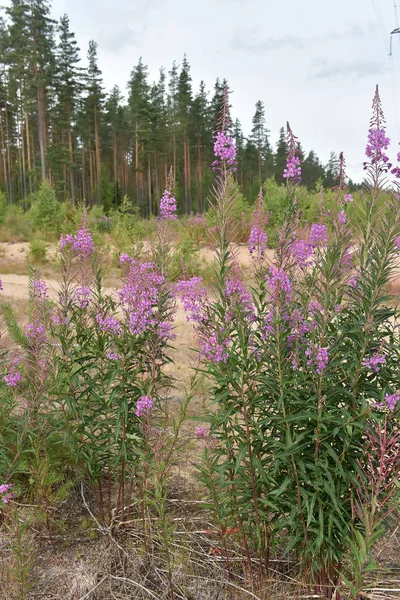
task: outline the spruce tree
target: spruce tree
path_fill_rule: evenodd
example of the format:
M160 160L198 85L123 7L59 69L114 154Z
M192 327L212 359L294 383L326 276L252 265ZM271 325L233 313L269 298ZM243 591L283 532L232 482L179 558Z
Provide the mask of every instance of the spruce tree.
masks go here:
M279 139L277 143L277 148L275 156L275 178L276 182L280 184L285 182L283 175L286 164L288 149L286 140L285 129L282 127L280 130Z
M183 59L181 70L179 74L177 96L179 127L179 137L183 153L183 167L184 189L184 209L186 214L189 214L192 210L191 177L191 166L190 143L191 126L192 92L191 83L190 66L185 55Z
M83 69L79 67L80 60L79 49L74 34L70 29L69 17L65 14L61 18L58 26L59 40L56 57L56 72L55 81L57 101L56 119L60 137L59 142L63 152L69 158L64 163L64 178L65 182L69 181L69 190L72 202L76 202L75 186L76 172L75 148L76 144L73 133L73 125L76 120L76 111L80 96L83 90Z
M147 68L143 63L141 57L138 64L133 68L128 86L129 93L128 98L129 115L131 135L135 145L132 149L134 160L135 188L136 202L138 206L142 206L145 195L144 162L146 155L146 146L148 141L150 108L149 95L148 73ZM151 216L152 210L151 202L147 204L147 214Z

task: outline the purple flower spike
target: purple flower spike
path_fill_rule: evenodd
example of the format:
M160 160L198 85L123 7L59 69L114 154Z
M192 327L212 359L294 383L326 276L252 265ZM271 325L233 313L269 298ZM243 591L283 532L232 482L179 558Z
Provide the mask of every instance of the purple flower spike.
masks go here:
M362 363L362 366L368 368L377 373L380 371L380 365L384 365L386 362L386 355L382 354L375 354L370 357L366 358Z
M236 170L236 148L234 142L232 138L221 131L217 131L214 137L214 154L217 160L213 162L212 167L214 171L218 169L219 164L222 162L226 162L228 168L235 172Z
M4 376L4 382L5 380L7 386L12 388L16 388L22 381L22 377L20 372L14 370Z
M148 415L152 412L153 408L153 402L151 397L147 396L141 396L137 402L136 406L136 410L135 412L136 416L140 417Z
M328 241L328 236L327 229L326 225L321 224L317 224L313 223L311 227L309 242L314 247L322 245L326 245Z
M385 394L385 398L387 405L388 410L391 412L395 409L398 402L400 402L400 395L397 393L390 395L389 394Z
M165 190L160 202L159 213L160 219L165 220L177 220L177 216L176 213L177 209L176 200L174 196L173 197L169 190Z
M254 225L251 230L250 235L248 241L248 246L250 254L253 254L256 250L263 257L266 251L268 246L267 247L268 238L266 233L256 225Z
M67 235L61 237L60 242L60 250L62 251L66 248L70 248L75 255L79 256L88 256L92 254L94 250L94 243L91 234L85 225L74 235L67 234Z
M301 174L300 159L296 156L297 148L297 138L294 134L288 122L287 124L287 145L289 150L287 157L286 167L283 173L283 177L289 182L296 183L301 183Z
M204 426L198 426L196 430L196 437L199 439L204 439L206 436L206 430Z

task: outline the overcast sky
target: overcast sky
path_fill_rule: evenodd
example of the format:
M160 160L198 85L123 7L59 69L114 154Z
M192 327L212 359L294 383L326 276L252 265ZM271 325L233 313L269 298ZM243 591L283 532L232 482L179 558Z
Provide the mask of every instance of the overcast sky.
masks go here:
M126 84L131 70L141 56L149 68L151 79L156 79L161 65L168 71L174 59L180 62L185 51L191 65L194 90L203 78L211 91L216 77L227 78L232 90L233 118L238 117L242 123L245 134L249 133L255 102L260 99L265 102L267 122L273 143L277 140L279 129L288 119L306 150L314 148L325 164L331 150L345 151L349 176L360 179L374 86L379 83L388 125L388 135L393 139L392 156L397 152L395 145L400 138L400 35L394 37L392 62L388 57L390 32L396 27L394 0L249 0L63 0L53 0L53 17L58 18L64 13L68 14L83 55L91 38L99 43L99 62L107 89L117 83L126 94ZM391 72L395 75L396 89L392 84Z

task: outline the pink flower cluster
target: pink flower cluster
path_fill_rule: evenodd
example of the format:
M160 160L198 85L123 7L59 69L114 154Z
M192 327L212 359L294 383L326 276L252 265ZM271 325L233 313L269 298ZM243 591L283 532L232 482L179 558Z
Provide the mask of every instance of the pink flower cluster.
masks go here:
M248 246L250 254L253 254L256 250L263 257L266 251L268 246L267 247L268 238L266 233L258 226L254 225L251 230L250 235L248 241Z
M385 152L388 148L390 144L390 139L386 135L385 128L379 129L370 129L368 136L368 142L366 148L366 155L370 160L370 164L373 165L380 163L382 161L386 166L386 170L391 168L391 164L389 163L389 159ZM367 163L365 163L363 168L367 168Z
M91 234L85 225L82 229L78 230L75 235L68 234L61 237L60 242L60 249L61 251L67 248L71 249L76 256L88 256L93 253L94 249L94 243Z
M48 298L47 287L46 282L38 279L34 279L33 284L33 292L34 298L41 301Z
M328 364L329 360L329 355L327 347L323 347L319 348L308 348L305 353L308 358L307 365L312 366L314 365L317 373L320 374L325 370Z
M158 312L157 307L160 293L162 287L165 282L165 276L161 274L153 263L142 263L125 255L121 255L120 261L125 267L125 283L121 290L118 292L131 333L135 335L141 335L150 329L158 331L159 326L164 320ZM165 336L165 326L163 326L163 335Z
M8 503L13 499L14 495L13 493L9 491L13 486L12 484L3 484L1 485L0 486L0 503L6 504Z
M380 371L380 365L384 365L386 362L386 355L377 353L368 358L367 358L362 362L362 366L368 368L377 373Z
M203 215L199 214L195 214L194 216L192 212L189 219L189 223L193 226L206 227L207 225L207 221L206 219Z
M390 412L394 411L397 405L400 401L400 397L399 393L391 394L390 396L387 392L385 395L386 407L383 402L377 403L373 405L375 409L376 408L382 410L386 408Z
M347 203L352 203L354 200L352 194L345 194L344 197L344 201L347 205Z
M163 195L160 201L159 211L159 215L160 219L165 220L177 220L177 216L176 213L177 209L176 198L172 195L170 191L165 190Z
M205 359L215 364L222 362L225 364L229 356L227 350L231 341L230 338L225 336L225 331L222 329L216 330L209 332L204 327L200 335L198 336L200 348L200 356Z
M344 210L342 210L338 213L337 218L337 220L339 224L343 225L347 223L347 218L346 214Z
M4 376L4 380L8 387L16 388L22 382L22 378L21 374L17 368L19 364L19 358L15 357L8 366L8 373Z
M283 173L283 178L288 180L292 180L299 183L301 182L301 174L300 159L293 154L289 154L287 161L286 166Z
M80 308L83 309L87 308L89 304L91 297L91 290L86 286L83 286L76 288L75 293L76 300L77 300Z
M297 239L293 244L291 248L291 253L297 265L300 269L304 269L311 266L312 262L313 248L312 244L302 239Z
M251 295L244 287L242 282L237 278L231 278L226 281L225 294L227 299L231 304L231 309L228 313L227 318L232 319L234 318L237 308L245 318L253 319L255 315L255 310Z
M116 335L120 335L122 328L121 324L118 320L113 317L109 315L104 317L100 314L96 314L96 321L98 324L101 331L105 333L110 333Z
M122 356L117 353L113 352L108 352L107 355L106 355L109 360L116 361L121 360Z
M219 326L209 318L207 310L207 294L200 277L194 277L189 280L178 282L176 286L176 293L183 303L184 310L187 312L187 320L193 321L196 325L195 333L199 347L200 356L206 360L215 363L226 362L228 358L227 349L231 341L224 328ZM236 301L246 303L247 311L251 310L247 303L250 300L243 288L235 282L227 282L227 288L225 291L229 295L228 299L234 297Z
M153 410L153 401L151 397L147 396L143 396L138 399L138 400L136 404L136 410L135 412L136 416L140 417L149 415Z
M186 317L187 321L192 321L199 324L205 317L204 310L207 294L205 287L203 286L201 277L192 277L191 279L179 281L176 285L176 292L183 304L184 311L188 313Z
M400 395L397 393L390 395L389 394L385 394L385 398L387 405L387 407L389 411L393 411L396 407L397 403L400 402Z
M8 387L16 388L22 381L22 377L20 372L16 370L15 371L11 371L6 375L4 377L5 382Z
M44 325L41 323L29 323L26 328L25 332L27 337L30 342L38 344L45 343L46 339L46 333Z
M309 241L312 246L316 247L322 245L326 245L328 241L328 234L326 225L322 224L318 224L314 223L311 226Z
M226 162L228 168L234 172L236 171L236 148L234 142L232 138L221 131L216 131L214 138L214 154L217 160L212 163L212 167L214 171L218 168L220 162Z
M280 267L276 267L271 265L269 270L270 274L267 280L268 287L272 290L273 294L277 296L281 293L283 293L287 302L290 302L291 298L291 285L290 280L288 276L284 270Z
M196 437L199 439L203 439L205 438L207 434L206 429L204 426L200 426L196 428Z
M294 134L288 122L287 124L287 142L288 152L287 157L286 168L284 169L283 176L288 182L299 183L301 182L301 174L300 159L296 155L298 146L297 143L298 138Z
M395 243L396 247L398 247L400 250L400 236L399 236L395 239Z

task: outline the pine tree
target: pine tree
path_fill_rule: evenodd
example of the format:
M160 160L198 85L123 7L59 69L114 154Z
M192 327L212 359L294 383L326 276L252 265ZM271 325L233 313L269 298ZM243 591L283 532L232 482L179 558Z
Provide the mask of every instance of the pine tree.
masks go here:
M22 0L11 0L11 4L6 10L9 22L7 34L7 46L5 50L5 62L7 66L4 72L4 80L7 100L5 104L3 133L7 147L7 165L9 177L8 188L9 201L13 201L13 196L22 197L26 195L25 166L22 159L22 149L27 150L29 177L31 177L31 142L29 134L29 119L28 112L37 102L37 96L35 99L32 71L30 67L31 40L30 35L30 12L29 5ZM16 186L17 175L12 167L18 163L19 183ZM27 116L23 125L21 115ZM30 179L30 189L32 184Z
M78 66L80 61L79 50L74 33L70 31L69 17L65 14L61 19L58 27L59 37L56 59L56 74L55 81L57 100L57 125L59 129L61 147L65 150L68 157L63 166L65 185L69 178L69 190L72 202L76 202L75 185L75 173L76 167L75 162L75 141L73 137L73 124L76 118L76 111L83 84L82 78L83 70Z
M178 80L179 82L178 68L175 60L169 73L169 81L168 86L169 92L167 100L168 122L168 126L172 132L172 160L174 181L176 181L177 158L176 141L178 114Z
M275 179L277 183L284 183L283 173L286 166L286 160L288 151L285 132L283 126L280 130L279 139L277 144L277 148L275 156Z
M105 105L105 113L104 117L106 128L104 133L105 139L105 146L111 153L111 169L113 184L113 203L117 207L121 193L121 189L125 184L126 175L125 171L127 167L126 160L126 147L124 153L124 148L127 142L127 134L128 125L126 117L126 112L123 105L123 97L118 86L114 86L107 99Z
M338 155L335 152L331 152L329 160L325 168L324 187L331 188L336 185L337 182L336 179L338 171L339 161Z
M317 156L313 150L311 150L306 157L301 165L302 169L302 183L311 191L315 189L316 184L318 180L322 180L325 174L324 169L321 164Z
M196 178L197 202L198 212L203 213L205 209L204 199L203 178L205 154L206 148L210 146L210 142L212 135L212 130L210 124L208 107L209 107L205 83L201 80L199 90L192 103L191 118L194 140L193 138L194 147L197 151Z
M235 142L236 149L236 153L238 165L237 174L237 180L239 184L243 187L243 171L244 149L244 137L240 121L237 118L233 124L232 133L233 138Z
M149 114L149 128L150 132L149 147L148 151L153 163L153 178L154 182L155 198L159 198L161 194L161 189L164 185L167 177L167 173L170 165L167 164L167 138L168 134L167 119L166 88L166 77L164 69L161 69L158 81L151 86L149 103L150 107Z
M133 150L135 175L135 193L137 206L141 206L145 192L144 175L144 167L143 162L145 154L145 145L148 141L150 104L149 103L149 89L147 67L143 64L142 57L134 68L131 73L131 77L128 86L129 92L128 101L130 125L132 138L134 141L134 146ZM150 201L147 212L150 216L152 213L152 206Z
M97 203L100 204L101 196L101 161L100 138L100 121L104 96L102 77L102 73L98 66L97 48L98 46L96 42L92 40L89 42L88 57L88 64L86 88L87 94L84 103L88 128L88 145L91 197L96 196Z
M41 178L43 182L47 179L46 159L47 137L46 114L47 100L46 98L51 90L55 67L55 42L54 37L55 21L50 18L50 5L49 0L28 0L29 11L28 16L29 35L30 41L29 62L34 74L33 84L35 88L37 101L37 112L38 136L40 152L41 172Z
M259 187L262 183L262 160L265 149L269 147L268 136L269 132L266 128L265 121L265 107L263 101L257 101L256 108L252 121L251 139L257 148L258 168L258 177Z
M184 188L184 209L186 214L189 214L192 210L191 177L190 135L191 124L190 120L192 105L192 92L191 83L190 66L185 55L183 60L178 82L177 98L180 140L183 147L183 166Z

